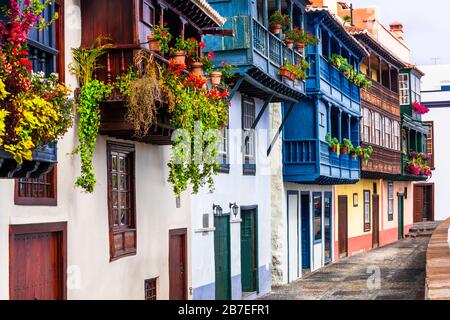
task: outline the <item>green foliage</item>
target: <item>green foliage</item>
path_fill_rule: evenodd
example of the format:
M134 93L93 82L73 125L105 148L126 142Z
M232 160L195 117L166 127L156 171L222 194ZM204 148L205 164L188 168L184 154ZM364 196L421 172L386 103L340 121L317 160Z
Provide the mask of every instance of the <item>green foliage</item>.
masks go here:
M169 52L169 44L173 37L168 27L164 26L156 25L153 29L153 33L151 37L159 43L162 52L165 53Z
M293 64L289 62L285 62L283 68L284 68L289 71L296 80L300 80L301 81L307 78L306 70L310 69L311 67L309 63L306 60L302 59L300 64L298 65Z
M69 65L70 72L77 76L80 86L82 87L92 81L94 73L97 69L102 68L102 66L98 65L97 62L100 57L104 55L111 46L108 42L109 42L110 38L103 36L98 36L90 48L85 48L81 47L72 49L73 58L74 62Z
M291 23L291 17L290 19L289 15L283 14L279 11L275 11L271 16L269 20L270 25L272 26L276 25L280 25L283 27L289 27Z
M372 83L371 81L367 79L365 75L356 72L352 65L349 63L347 59L337 54L333 54L330 58L330 63L334 66L351 82L358 86L366 89L371 87Z
M184 52L190 55L192 55L196 51L198 44L198 43L195 38L190 38L185 40L180 37L179 37L177 38L176 39L175 46L173 47L172 52Z
M294 29L286 31L285 36L286 34L286 39L291 40L297 43L301 43L307 46L310 45L318 45L319 41L320 41L318 37L315 36L311 33L305 32L304 30L297 28Z
M217 160L218 151L217 151L220 134L218 130L225 127L228 119L228 102L224 100L227 96L227 92L220 92L215 88L209 90L204 87L204 78L191 75L187 79L178 71L179 66L171 69L165 74L164 81L167 87L171 90L175 100L171 121L172 125L177 129L173 145L171 160L169 164L169 181L173 186L173 190L176 196L180 196L191 184L194 193L198 193L199 189L207 184L211 192L214 188L213 177L216 173L215 169L219 167Z
M88 193L93 193L96 182L94 171L93 161L92 161L100 125L100 116L99 103L103 100L111 93L111 88L107 86L102 82L95 80L93 80L84 85L81 89L79 99L78 112L80 117L78 131L79 146L74 150L74 154L79 153L81 160L81 176L77 178L76 183L77 186L83 189Z

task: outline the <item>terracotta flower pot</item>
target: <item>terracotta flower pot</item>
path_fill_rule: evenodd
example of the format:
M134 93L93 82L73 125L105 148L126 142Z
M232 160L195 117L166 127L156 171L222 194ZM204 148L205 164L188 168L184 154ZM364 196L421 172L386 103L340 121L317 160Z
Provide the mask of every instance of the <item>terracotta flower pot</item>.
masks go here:
M333 145L331 149L333 153L337 153L337 145Z
M149 49L154 52L159 52L161 51L161 47L159 41L155 39L154 39L153 35L149 35L151 36L148 36L149 45Z
M285 68L281 68L280 71L280 76L282 77L291 78L292 73Z
M355 159L357 158L357 154L355 152L353 152L351 153L350 154L353 159Z
M304 47L305 47L303 43L296 43L296 45L298 52L302 53L304 49Z
M282 25L280 24L274 24L276 25L272 25L271 28L272 33L277 34L281 33L282 29Z
M174 52L173 57L176 65L182 65L186 64L186 53L183 51L178 51Z
M360 153L360 158L362 159L366 158L365 157L364 153Z
M200 62L194 62L190 65L190 69L191 73L197 76L203 76L203 64Z
M341 149L341 153L344 155L346 155L348 152L348 148L346 147L342 147Z
M211 84L215 86L220 85L221 81L222 73L218 71L213 71L210 76L211 80Z
M287 48L292 49L293 49L294 45L294 41L289 39L286 39L285 41Z

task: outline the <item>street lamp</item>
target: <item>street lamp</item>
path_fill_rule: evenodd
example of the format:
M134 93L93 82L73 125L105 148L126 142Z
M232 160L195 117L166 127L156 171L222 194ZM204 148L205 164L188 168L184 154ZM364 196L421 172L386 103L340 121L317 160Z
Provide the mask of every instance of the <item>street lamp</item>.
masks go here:
M223 210L221 206L219 205L217 205L213 204L213 214L217 216L219 216L223 214Z
M235 217L236 218L237 218L239 207L236 203L230 203L229 206L231 210L231 211Z

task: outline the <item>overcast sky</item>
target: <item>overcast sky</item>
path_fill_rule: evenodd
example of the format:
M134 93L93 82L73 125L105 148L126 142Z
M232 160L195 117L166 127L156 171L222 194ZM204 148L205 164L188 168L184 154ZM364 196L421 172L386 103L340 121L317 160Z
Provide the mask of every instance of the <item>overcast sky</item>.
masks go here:
M422 65L435 64L433 58L439 58L438 64L446 63L450 65L450 1L446 0L356 0L349 0L348 3L353 3L354 7L375 6L378 8L378 15L382 23L388 26L392 22L397 20L403 23L405 31L406 44L412 49L412 62L418 65Z

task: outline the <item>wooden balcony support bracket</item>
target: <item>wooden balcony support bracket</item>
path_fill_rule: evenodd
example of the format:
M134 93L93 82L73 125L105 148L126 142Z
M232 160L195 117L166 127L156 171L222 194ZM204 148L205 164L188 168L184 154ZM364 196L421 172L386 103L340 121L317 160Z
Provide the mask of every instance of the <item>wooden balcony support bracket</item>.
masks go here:
M269 104L270 104L274 96L274 94L273 94L267 98L265 102L255 120L253 124L252 125L251 129L255 130L257 126Z
M267 152L267 156L270 156L271 152L281 133L296 103L297 102L291 102L291 103L287 112L285 115L284 119L283 119L281 124L270 145Z
M241 76L237 81L233 88L232 89L229 94L228 100L230 103L236 93L238 92L242 84L245 79L245 76Z

